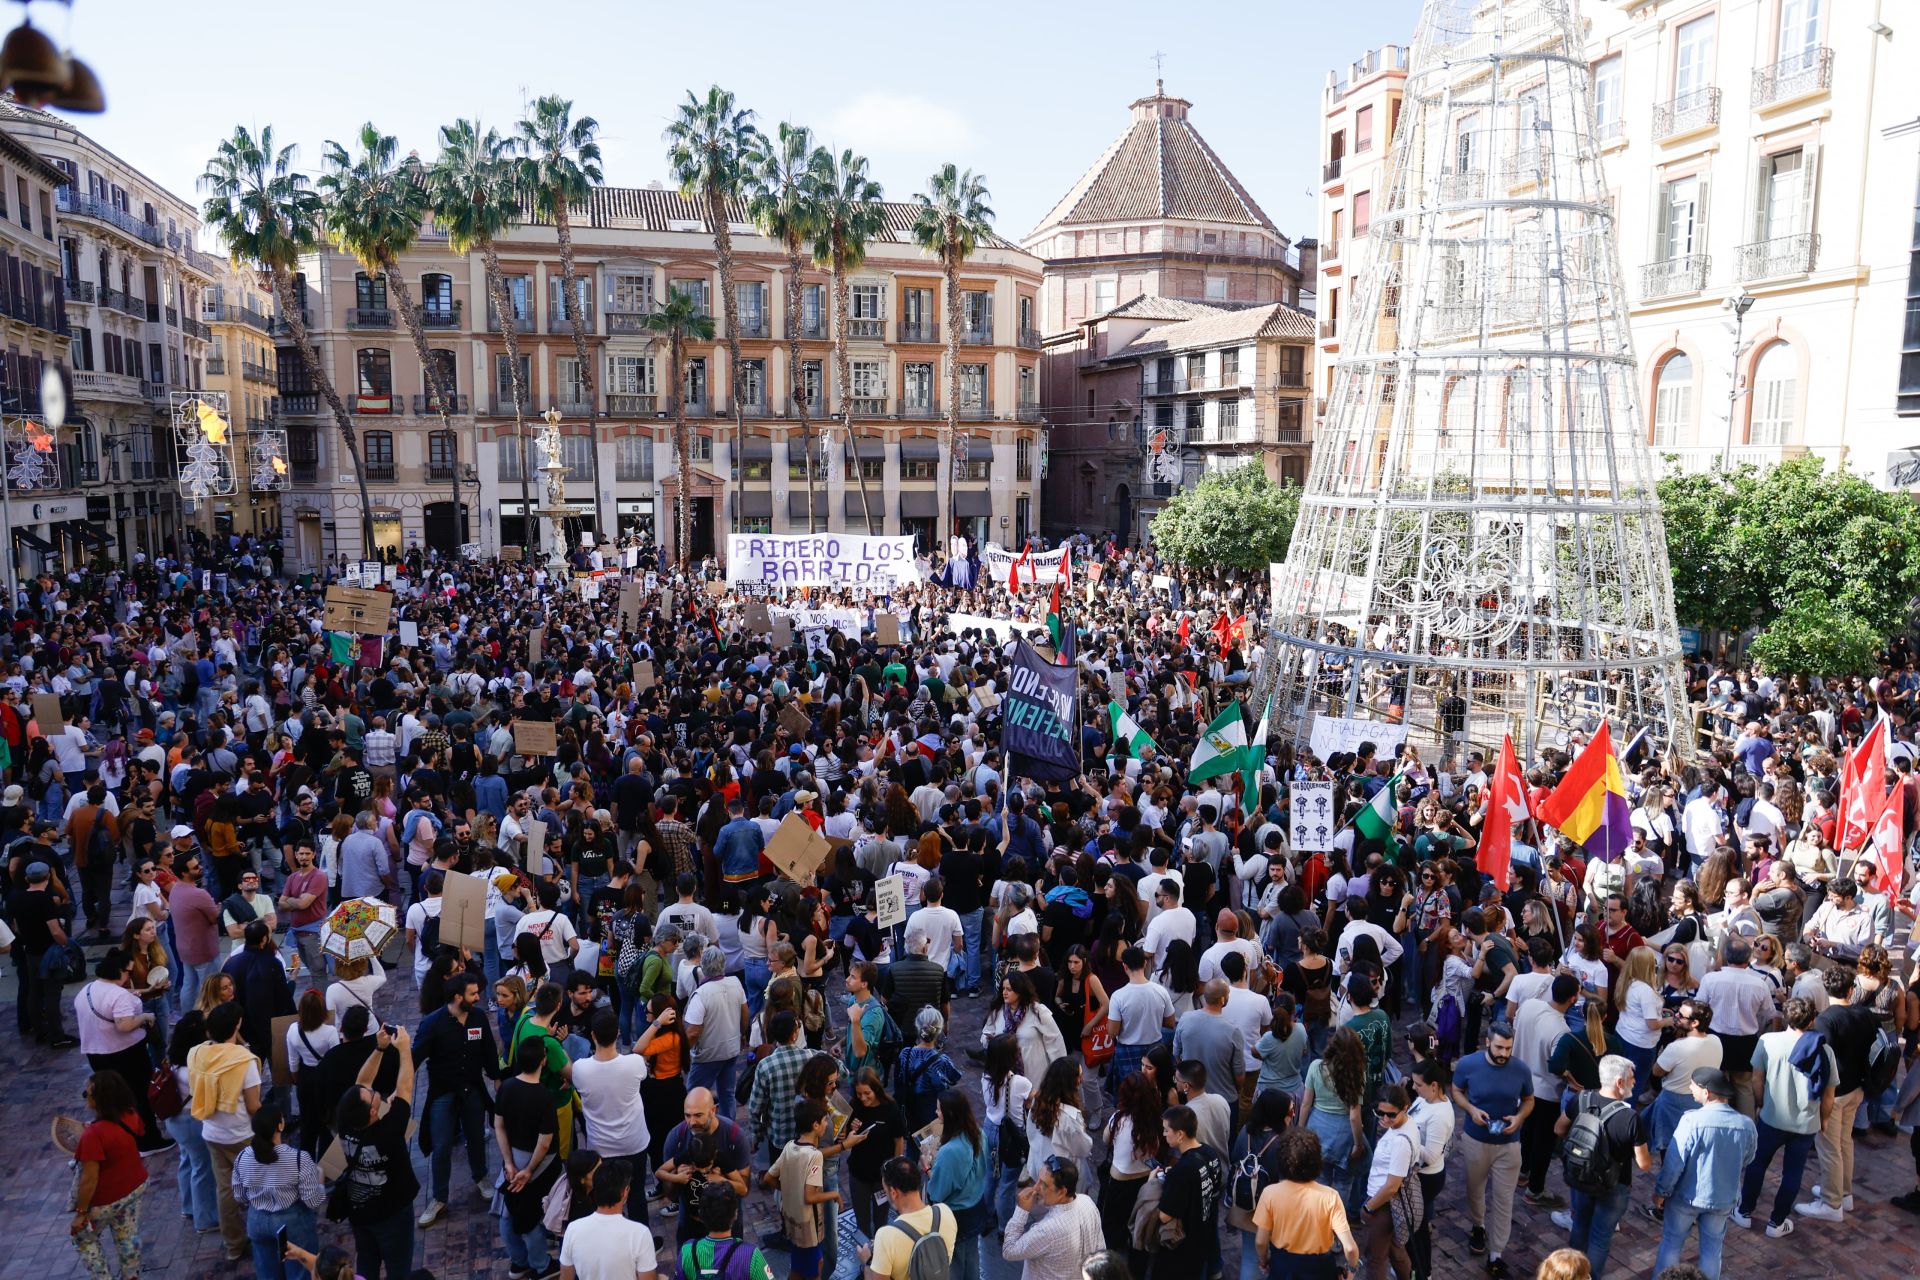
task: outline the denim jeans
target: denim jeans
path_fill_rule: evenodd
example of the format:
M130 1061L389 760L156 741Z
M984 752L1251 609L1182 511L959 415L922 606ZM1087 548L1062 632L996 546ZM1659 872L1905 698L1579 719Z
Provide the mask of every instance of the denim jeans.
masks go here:
M297 1203L287 1209L275 1211L253 1208L248 1209L246 1228L257 1280L301 1280L308 1275L304 1264L283 1257L277 1237L278 1230L285 1227L289 1242L311 1252L319 1250L319 1238L315 1212L303 1203Z
M414 1209L409 1205L387 1217L367 1222L353 1222L352 1227L356 1257L356 1272L360 1280L382 1280L383 1263L385 1280L410 1280L414 1247Z
M772 977L770 964L766 959L747 958L744 962L743 985L746 989L747 1004L752 1017L758 1017L764 1004L766 988Z
M178 983L176 984L183 1007L193 1008L198 998L200 988L205 979L220 971L222 966L222 957L217 953L214 958L202 964L195 964L182 960Z
M490 914L484 922L483 929L484 945L482 957L482 968L490 988L499 982L502 972L502 967L494 918Z
M1700 1271L1711 1280L1720 1280L1723 1243L1731 1209L1703 1210L1690 1204L1669 1200L1665 1205L1663 1229L1653 1274L1657 1275L1679 1261L1687 1238L1697 1223L1700 1237Z
M1630 1207L1631 1185L1618 1185L1611 1191L1598 1198L1570 1187L1570 1207L1572 1219L1569 1247L1588 1256L1594 1280L1600 1280L1606 1265L1615 1231Z
M1814 1149L1816 1133L1797 1134L1777 1129L1762 1119L1756 1119L1758 1145L1755 1157L1748 1165L1744 1175L1741 1196L1741 1214L1750 1217L1757 1206L1767 1171L1775 1152L1784 1150L1781 1178L1768 1220L1770 1225L1778 1225L1790 1216L1801 1187L1807 1162Z
M464 1137L468 1167L476 1184L484 1185L487 1177L488 1124L484 1098L478 1089L440 1095L429 1102L427 1120L433 1144L430 1164L431 1199L445 1203L449 1198L454 1144L457 1137Z
M184 1112L163 1122L164 1128L177 1144L178 1154L177 1184L180 1190L182 1214L191 1216L196 1231L211 1231L219 1226L218 1201L211 1155L202 1135L202 1122Z
M705 1087L711 1090L714 1096L716 1111L729 1119L733 1118L735 1106L734 1094L739 1060L735 1057L722 1062L694 1062L688 1076L688 1090Z
M960 915L965 949L964 963L959 969L959 986L967 990L977 990L982 982L982 930L984 918L984 907Z
M329 972L321 941L321 928L318 924L288 931L288 951L298 953L302 974L312 989L324 991L329 981Z
M529 1271L538 1276L548 1271L549 1255L547 1235L543 1224L538 1222L529 1231L522 1233L514 1229L510 1215L503 1211L498 1216L500 1234L511 1268L517 1271Z

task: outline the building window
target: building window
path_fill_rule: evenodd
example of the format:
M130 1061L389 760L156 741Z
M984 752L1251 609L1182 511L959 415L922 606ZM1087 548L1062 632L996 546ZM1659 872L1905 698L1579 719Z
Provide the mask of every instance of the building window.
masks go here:
M376 480L383 479L390 480L394 478L395 469L392 433L387 431L368 431L361 434L361 450L368 478Z
M653 440L646 436L626 436L616 441L615 475L616 481L635 482L645 482L654 480L653 457Z
M355 289L356 309L363 311L377 311L386 310L388 306L387 293L387 283L384 276L370 276L364 272L358 272L355 277Z
M1229 282L1226 277L1216 276L1208 276L1205 280L1205 297L1211 301L1224 301L1228 299L1229 293Z
M1697 245L1704 244L1705 234L1704 202L1705 184L1703 178L1685 177L1667 183L1660 189L1661 209L1656 222L1657 231L1663 230L1660 240L1665 262L1695 254Z
M1034 314L1035 301L1032 297L1021 295L1017 301L1018 324L1023 334L1029 334L1035 331Z
M1094 316L1105 315L1116 307L1117 280L1112 278L1104 278L1094 280Z
M359 349L356 356L358 401L354 411L365 413L388 413L392 411L392 373L390 353L383 348Z
M964 334L982 341L990 341L992 334L992 295L985 291L964 291L961 295Z
M1682 353L1673 353L1660 366L1656 377L1655 410L1652 431L1652 445L1672 447L1678 443L1683 429L1692 419L1693 373L1689 357Z
M699 315L706 316L711 314L709 302L709 281L705 279L677 279L669 282L670 292L689 298L695 303Z
M593 282L589 276L576 275L573 280L574 292L578 315L591 332L594 320L591 305ZM549 308L550 326L570 322L565 312L565 299L562 289L562 280L559 273L549 277Z
M853 399L879 399L884 397L885 366L882 361L856 360L849 363Z
M1797 361L1790 344L1780 341L1771 344L1763 351L1754 366L1748 443L1756 445L1782 445L1792 441L1797 413Z
M1758 184L1759 201L1755 211L1755 241L1775 240L1798 235L1811 229L1813 164L1801 148L1764 157L1759 163Z
M1477 116L1469 115L1462 120L1456 135L1454 148L1455 174L1466 175L1479 172L1480 148ZM1354 222L1356 234L1361 230L1361 222L1356 212Z
M450 395L457 393L459 385L457 373L458 363L455 353L451 350L435 348L429 351L432 368L437 375L439 389ZM432 392L434 388L432 379L429 379L426 390Z
M565 467L564 478L571 481L588 481L592 480L593 450L591 437L583 435L561 436L561 460Z
M881 482L884 478L884 457L870 457L863 454L858 460L860 478L868 482ZM903 463L903 477L905 475Z
M691 406L699 406L703 412L708 399L707 394L708 383L706 358L689 359L684 372L682 394L685 404Z
M863 320L877 321L883 318L883 295L881 286L876 284L855 284L851 290L851 318L857 321Z
M609 311L631 314L645 314L653 311L654 283L652 273L636 274L621 273L612 275Z
M1020 482L1030 482L1033 478L1033 441L1024 438L1016 441L1016 480Z
M1715 20L1711 15L1679 25L1675 37L1673 95L1674 99L1684 99L1711 86L1713 75Z
M495 357L495 385L494 392L497 404L503 411L510 411L514 403L514 382L508 356L498 353ZM530 357L524 354L519 357L519 380L525 394L531 397Z
M1236 398L1219 401L1219 435L1224 440L1231 440L1237 438L1239 429L1240 403Z
M767 331L766 299L768 287L762 282L739 282L735 284L737 317L741 332L746 335L763 334Z
M772 465L770 457L748 458L744 460L744 466L737 451L733 454L731 470L734 478L740 478L743 470L745 480L759 482L770 481L772 474Z
M556 389L555 398L561 405L576 408L585 406L589 399L581 363L576 356L561 356L556 359Z
M739 370L740 394L743 405L751 407L764 407L766 403L766 361L762 358L742 359Z
M450 275L443 273L428 273L422 277L421 311L428 322L437 321L443 324L451 323L454 312L453 279Z
M968 448L966 459L958 464L956 479L961 481L991 483L992 449L990 442L984 438L970 436L965 442Z
M808 409L814 411L819 410L823 404L824 374L822 360L803 360L801 367L801 380L805 402Z
M637 395L655 395L655 369L653 356L611 356L609 360L609 391L614 394Z
M1277 355L1277 373L1280 386L1306 386L1305 369L1306 348L1298 346L1286 346L1279 348Z
M530 294L530 278L524 275L504 276L502 283L515 321L523 323L530 322L532 318ZM496 315L493 319L493 327L500 328L498 318Z
M1821 0L1781 0L1777 48L1777 61L1783 63L1797 62L1806 65L1815 56L1819 42Z
M825 316L825 286L818 284L805 284L801 290L801 318L803 334L810 336L824 336L826 331Z
M698 434L692 434L689 448L690 459L696 463L711 463L713 459L713 439L710 435Z
M1920 415L1920 184L1917 184L1914 203L1913 234L1909 258L1909 277L1904 318L1902 350L1897 389L1896 412L1902 416Z
M1623 57L1617 54L1595 63L1592 74L1597 137L1603 141L1618 137L1622 132Z
M1373 106L1361 106L1356 112L1354 130L1354 154L1368 152L1373 146Z
M1371 191L1360 191L1353 197L1353 227L1355 235L1365 235L1370 225Z
M935 311L933 290L924 288L907 288L902 291L901 321L904 330L914 335L916 340L931 340L935 333Z
M986 404L987 388L987 366L983 364L963 364L960 368L959 389L960 407L963 412L970 411L983 412Z
M903 458L900 465L901 479L907 481L931 481L937 478L937 459L923 459Z
M454 433L447 431L433 431L428 434L428 456L429 478L446 479L453 475L457 459L457 445Z
M1019 402L1022 408L1034 407L1038 404L1036 370L1028 366L1021 366L1018 372L1019 382Z
M737 516L734 522L735 532L750 534L770 534L772 530L772 522L770 517L751 517Z
M1240 352L1236 349L1225 349L1220 352L1220 378L1223 385L1237 385L1239 377L1240 363Z

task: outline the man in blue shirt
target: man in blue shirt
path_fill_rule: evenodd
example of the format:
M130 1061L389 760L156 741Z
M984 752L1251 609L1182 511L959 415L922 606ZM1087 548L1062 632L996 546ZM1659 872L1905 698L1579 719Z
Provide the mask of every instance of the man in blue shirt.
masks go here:
M1757 1153L1758 1137L1754 1122L1728 1105L1734 1089L1729 1074L1715 1068L1696 1068L1689 1087L1700 1107L1683 1115L1667 1148L1652 1202L1656 1211L1664 1210L1662 1238L1653 1272L1657 1274L1678 1262L1688 1236L1697 1222L1700 1239L1700 1270L1711 1280L1720 1280L1723 1243L1728 1221L1740 1198L1744 1169Z
M1505 1021L1493 1022L1485 1049L1462 1058L1456 1069L1451 1094L1463 1113L1462 1148L1466 1158L1466 1185L1470 1225L1469 1251L1487 1256L1487 1272L1496 1280L1505 1280L1510 1271L1501 1256L1511 1234L1513 1200L1521 1165L1520 1133L1535 1104L1531 1069L1513 1059L1513 1030Z
M736 796L727 803L729 820L721 829L715 840L714 855L726 884L742 893L760 878L760 856L765 844L764 836L758 824L746 817L743 800Z

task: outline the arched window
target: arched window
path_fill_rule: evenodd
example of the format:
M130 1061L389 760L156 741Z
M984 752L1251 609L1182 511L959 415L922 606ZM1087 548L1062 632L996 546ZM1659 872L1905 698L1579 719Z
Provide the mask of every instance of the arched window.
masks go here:
M1782 445L1792 440L1798 410L1797 361L1790 344L1779 340L1765 348L1754 365L1748 443L1755 445Z
M1690 358L1684 354L1675 352L1660 365L1656 378L1651 443L1656 446L1672 446L1678 444L1682 430L1692 420L1693 374Z
M422 276L421 293L421 308L423 323L429 327L449 327L454 323L455 311L452 277L445 273L428 273Z

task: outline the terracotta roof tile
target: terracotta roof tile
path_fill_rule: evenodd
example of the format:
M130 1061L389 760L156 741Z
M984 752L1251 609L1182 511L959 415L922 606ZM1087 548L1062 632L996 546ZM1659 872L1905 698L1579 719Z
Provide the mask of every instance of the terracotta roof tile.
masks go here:
M1310 315L1283 302L1235 311L1223 311L1215 315L1157 326L1143 332L1127 345L1107 356L1108 362L1124 362L1147 355L1202 348L1263 337L1308 340L1314 337L1313 319Z
M1176 218L1236 223L1277 231L1272 222L1187 119L1156 116L1138 120L1096 160L1028 237L1054 225Z

